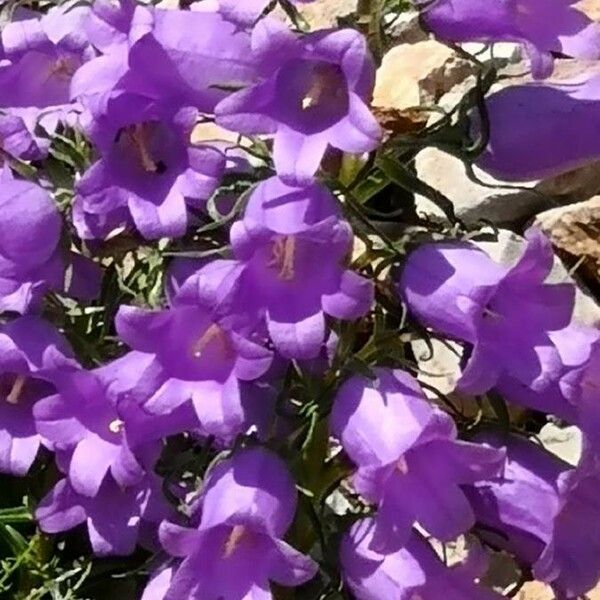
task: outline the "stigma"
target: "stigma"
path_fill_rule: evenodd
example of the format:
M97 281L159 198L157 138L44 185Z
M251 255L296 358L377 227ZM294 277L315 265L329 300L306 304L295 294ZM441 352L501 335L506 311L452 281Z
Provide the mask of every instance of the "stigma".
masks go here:
M238 547L242 540L246 534L246 527L242 525L235 525L232 529L225 543L223 550L223 558L227 558L231 557Z
M326 90L328 77L327 76L323 69L314 68L311 80L311 84L305 96L303 97L301 102L302 110L307 110L320 104Z
M278 275L280 279L288 281L293 279L295 275L295 257L296 245L294 236L285 236L276 239L273 246L272 255L272 259L267 266L275 267L279 270Z
M26 382L26 376L18 375L15 380L10 391L6 397L6 401L10 404L16 405L18 403Z
M117 434L121 432L125 423L121 420L119 419L115 419L109 424L108 428L111 433L113 433Z

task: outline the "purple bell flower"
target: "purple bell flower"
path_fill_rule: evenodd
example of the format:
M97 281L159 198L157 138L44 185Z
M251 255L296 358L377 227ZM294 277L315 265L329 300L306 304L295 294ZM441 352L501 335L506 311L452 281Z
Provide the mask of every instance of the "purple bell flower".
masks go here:
M103 55L118 51L127 46L129 34L136 7L136 0L119 0L115 3L111 0L95 0L91 6L83 23L85 35L91 45Z
M477 166L501 180L510 181L528 181L553 177L593 162L600 156L600 143L593 133L600 124L600 118L597 109L600 98L600 74L582 76L574 80L551 84L531 84L511 86L490 95L486 101L490 125L490 136L487 148L477 161Z
M416 380L406 372L377 369L377 383L362 376L353 376L342 385L335 398L330 419L331 431L341 442L344 449L357 467L353 480L355 489L365 498L379 506L372 541L374 551L396 550L408 540L414 523L418 522L433 536L443 541L451 541L475 525L474 513L459 485L495 476L501 471L504 459L503 453L483 445L459 441L453 420L428 402Z
M555 351L554 333L570 325L573 310L575 287L570 284L544 284L553 264L553 253L549 241L536 229L527 232L527 247L517 264L510 269L496 263L472 243L424 244L410 255L400 278L398 290L413 314L425 325L445 335L469 343L473 348L457 386L459 390L471 394L481 394L494 387L502 376L508 375L534 390L543 388L554 379L562 367L559 353Z
M597 493L600 475L598 459L588 454L576 469L546 451L538 445L516 436L503 437L486 435L481 440L507 450L507 461L503 478L487 482L479 482L466 490L476 513L478 522L486 526L484 534L490 543L514 553L519 561L532 567L534 578L552 585L559 598L574 599L593 588L600 578L600 504Z
M247 135L262 134L274 135L273 157L278 176L289 185L303 185L311 182L328 147L332 146L345 152L362 153L374 150L380 141L381 134L379 126L368 107L374 84L374 65L363 36L355 30L320 31L299 38L278 20L267 18L259 22L252 33L252 49L257 61L260 78L256 84L234 93L219 103L216 109L217 123L228 129Z
M86 300L95 297L99 291L100 269L85 257L65 251L60 242L62 223L59 213L48 193L40 187L28 181L15 179L6 166L0 174L0 311L13 311L21 314L38 309L43 296L49 290L61 292L65 289L65 271L71 262L71 282L67 292Z
M349 224L342 219L335 199L326 188L316 184L301 189L289 187L275 177L259 184L249 200L242 220L234 223L231 229L231 240L234 254L243 267L243 272L237 273L239 298L237 310L243 310L266 322L268 332L278 352L287 358L310 359L318 356L326 337L325 315L348 320L359 318L369 310L373 300L373 287L371 282L346 268L344 263L351 250L353 236Z
M58 464L68 474L69 484L75 493L94 498L110 474L116 483L123 488L134 486L144 479L146 471L136 453L128 434L130 429L138 438L145 439L140 429L143 424L131 410L123 411L113 404L101 379L91 372L79 371L65 375L56 383L57 393L37 402L33 410L38 432L47 440L57 455ZM144 453L158 455L160 443L147 441L144 445ZM158 438L150 436L150 440Z
M269 580L285 586L296 586L308 581L316 574L317 566L311 559L291 547L282 538L292 522L295 512L297 499L294 484L283 461L260 447L237 452L232 458L218 464L210 473L203 492L201 521L197 529L185 528L166 522L161 525L160 535L163 546L171 556L183 558L183 562L174 575L164 600L219 598L226 600L238 600L245 598L268 600L272 599Z
M55 393L54 382L63 372L79 368L65 339L49 324L36 317L21 317L2 326L0 332L0 471L19 476L26 475L34 461L41 445L48 445L37 431L32 409L47 396Z
M424 22L440 39L453 42L490 42L505 41L521 43L529 56L534 77L542 78L552 74L554 52L577 58L590 59L600 58L600 27L574 6L574 0L492 0L482 3L477 0L419 0L425 7L422 13Z
M558 365L551 379L541 386L531 387L509 374L501 375L495 387L508 401L542 412L551 414L582 429L589 443L596 449L600 449L600 417L597 405L600 386L600 330L582 327L573 324L562 330L549 334L554 346L547 349L552 361Z
M413 532L404 546L389 552L380 553L373 549L373 539L376 534L376 525L373 519L364 519L356 522L349 532L343 538L340 551L340 557L344 578L357 600L439 600L443 598L447 600L500 600L503 596L478 586L473 581L473 577L460 566L449 568L444 565L424 538Z
M86 172L76 186L77 195L74 206L74 222L82 238L104 238L119 228L135 227L147 239L183 236L188 225L188 209L200 210L218 185L225 167L225 157L213 148L190 145L190 135L196 121L195 109L183 110L175 115L162 115L151 105L141 103L139 98L125 96L112 105L112 110L106 117L97 121L92 137L101 149L102 158Z
M88 8L63 6L53 8L41 18L31 18L6 24L1 35L5 61L0 68L0 144L7 153L24 160L33 160L45 157L50 143L49 139L60 123L74 124L79 109L70 99L70 82L76 70L86 61L94 56L94 52L81 32L81 25ZM46 136L40 136L35 132L38 125L45 131Z
M183 288L181 296L176 296L169 309L155 312L133 307L121 306L116 318L117 331L125 343L135 350L151 357L150 365L145 371L136 394L145 397L144 408L154 414L167 414L186 403L193 405L205 433L228 441L243 431L247 422L243 382L252 382L263 376L270 367L273 356L251 332L237 330L216 315L214 304L196 302L196 296L188 296L193 282L197 288L218 290L223 276L213 270L213 262L195 274L187 287Z
M172 512L164 500L158 478L153 475L148 475L135 485L123 488L110 477L106 478L95 495L91 497L77 493L67 479L61 479L39 504L35 515L41 530L48 534L63 532L85 523L92 548L95 554L100 556L117 555L121 556L131 554L148 527L156 527L157 523L170 516Z
M254 59L250 50L250 36L216 13L179 10L163 10L137 4L133 10L130 2L121 2L120 6L111 10L103 5L100 11L95 11L87 24L88 34L93 41L98 40L103 54L86 64L77 72L71 87L71 95L80 101L91 114L92 119L106 113L109 102L123 95L131 95L153 101L160 105L179 108L192 107L207 113L213 112L215 105L228 94L228 88L246 85L255 77Z

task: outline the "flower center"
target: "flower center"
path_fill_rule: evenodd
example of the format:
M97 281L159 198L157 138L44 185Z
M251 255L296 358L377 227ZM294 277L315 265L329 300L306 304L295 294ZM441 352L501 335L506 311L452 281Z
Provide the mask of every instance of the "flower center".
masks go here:
M229 354L229 342L227 336L220 326L216 324L211 324L192 346L192 355L196 358L201 358L203 355L206 349L210 344L215 343L219 345L224 354Z
M231 557L238 547L242 540L247 534L246 527L242 525L237 525L232 528L231 532L226 541L224 545L223 552L223 558L227 558Z
M56 76L62 79L70 79L74 74L76 70L76 67L73 61L66 57L62 57L53 62L51 66L48 73L48 78Z
M147 128L142 124L136 124L126 130L139 159L142 166L145 171L155 173L158 169L158 165L154 160L151 152L148 147Z
M401 456L396 462L396 469L403 475L404 475L408 474L409 470L408 464L405 457Z
M121 432L125 423L122 420L118 419L114 419L114 420L110 422L108 428L111 433L117 434Z
M335 66L328 64L319 64L312 67L310 82L308 89L303 97L301 101L302 110L305 111L318 106L329 98L339 98L344 96L344 91L342 87L342 79L338 71Z
M273 245L272 252L272 257L267 266L274 267L278 269L278 275L280 279L288 281L293 279L295 275L294 261L295 257L296 242L294 236L284 236L276 239Z
M26 377L20 375L16 377L16 378L7 396L6 397L6 401L10 404L17 405L23 390L26 383Z

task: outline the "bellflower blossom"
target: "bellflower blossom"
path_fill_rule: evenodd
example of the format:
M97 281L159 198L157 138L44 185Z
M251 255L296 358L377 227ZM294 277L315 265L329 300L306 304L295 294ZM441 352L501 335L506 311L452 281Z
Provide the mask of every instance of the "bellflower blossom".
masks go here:
M128 434L129 429L139 428L141 424L132 420L123 420L123 414L111 401L101 380L90 371L78 371L64 376L56 383L57 393L40 401L35 405L34 414L38 431L51 445L68 476L70 485L76 493L90 497L97 496L104 480L110 475L123 488L134 486L142 480L146 470L132 449ZM158 454L158 445L155 441L153 453ZM137 436L143 437L138 429ZM152 452L146 447L146 453Z
M584 458L576 469L537 445L516 436L503 437L486 435L481 440L507 450L507 462L503 478L487 482L479 482L466 490L479 522L487 527L485 535L490 543L514 553L520 562L532 566L534 578L551 584L559 598L577 598L590 590L600 578L600 504L597 493L600 473L595 456L584 454Z
M542 2L535 0L492 0L482 3L477 0L419 0L425 7L422 14L425 24L441 39L453 42L490 42L505 41L521 43L529 56L534 77L542 78L552 74L554 52L577 58L590 59L600 58L600 27L573 5L573 0L546 0Z
M160 536L163 545L169 554L185 559L174 574L165 600L220 598L224 600L238 600L242 598L271 599L269 580L285 586L296 586L309 580L316 574L317 566L311 559L292 548L282 538L292 522L295 512L297 499L294 484L283 461L260 447L237 452L232 458L218 464L210 473L203 492L201 521L197 529L185 528L166 522L161 525Z
M61 479L40 503L35 514L41 530L47 533L63 532L85 523L93 551L99 556L132 554L138 540L142 539L146 529L171 516L172 512L164 499L159 479L152 474L148 474L135 485L123 488L110 477L104 479L97 493L91 497L76 493L68 479Z
M492 94L487 98L486 103L490 127L490 134L487 148L477 160L477 166L501 180L510 181L527 181L552 177L595 161L600 157L600 143L593 133L600 124L597 108L600 101L600 74L585 74L574 80L548 84L528 84L511 86Z
M325 314L341 319L356 319L368 312L373 300L373 284L345 267L344 262L352 247L352 232L349 224L342 219L334 198L326 188L316 184L301 189L289 187L277 178L272 178L259 184L249 200L242 220L234 223L231 229L231 241L234 254L244 267L242 273L236 275L239 279L239 291L244 310L257 315L266 321L268 332L279 353L288 358L309 359L318 356L326 337Z
M414 523L418 522L433 536L443 541L451 541L475 525L474 513L459 485L495 476L501 471L504 459L503 453L483 445L459 441L453 420L428 402L416 380L406 372L376 369L377 384L362 376L353 376L342 385L335 398L330 420L331 431L341 442L344 449L358 468L353 477L354 487L363 497L379 506L372 541L374 551L396 550L407 541Z
M159 105L178 108L194 107L203 112L211 113L216 104L228 94L227 89L248 84L255 77L254 60L250 51L250 38L248 33L242 31L215 12L199 12L180 10L165 10L139 5L132 8L129 2L121 2L120 6L110 11L105 7L99 12L95 12L87 24L89 38L99 42L103 53L78 70L71 87L72 96L83 104L92 119L106 113L110 102L123 95L129 94L154 101Z
M355 30L327 30L298 37L279 21L269 18L259 21L252 33L252 49L258 65L259 81L254 85L232 94L218 104L216 108L217 123L226 128L246 135L263 134L274 135L273 157L278 175L289 185L302 185L311 182L328 147L332 146L345 152L362 153L374 150L380 141L380 128L368 107L374 84L374 65L363 36Z
M342 540L340 551L340 559L344 578L357 600L389 600L393 599L426 600L500 600L503 596L478 586L473 581L474 575L461 565L449 568L441 562L428 542L416 532L412 533L404 546L389 552L379 552L373 549L373 539L376 534L376 525L373 519L363 519L356 522Z
M84 62L94 57L94 52L80 31L82 22L88 9L66 5L52 9L40 18L32 18L9 23L4 26L1 35L5 61L0 68L0 139L0 145L7 153L25 160L41 159L46 155L50 142L46 137L41 137L35 132L38 123L50 136L61 122L75 123L78 108L70 99L70 83L74 73Z
M137 392L146 396L144 407L153 414L168 414L186 402L193 405L204 431L221 439L230 439L241 432L247 417L244 407L242 381L256 381L266 373L272 362L272 355L251 332L235 330L228 322L217 317L213 306L205 303L195 303L185 294L183 298L175 297L170 308L155 312L133 307L121 306L116 318L117 330L123 341L136 351L151 355L153 359L140 382L141 389ZM209 264L195 275L196 286L202 288L218 288L224 277Z
M575 289L572 284L544 284L553 264L553 253L549 240L538 230L528 230L526 249L516 265L510 268L498 264L474 244L449 242L423 245L410 255L400 278L398 289L413 314L425 325L443 334L470 343L472 350L457 386L462 392L480 395L495 386L501 376L507 374L536 391L542 389L555 378L562 365L551 334L569 326L572 317Z
M51 325L36 317L28 316L8 322L0 328L0 472L23 476L28 472L38 453L40 446L45 443L37 430L33 414L33 407L44 398L55 393L54 380L66 371L73 370L78 366L66 341Z
M565 421L576 425L584 432L589 443L596 449L600 449L600 417L598 409L598 391L600 387L600 330L573 324L557 332L550 332L549 336L553 343L553 347L547 349L550 357L557 365L550 380L544 385L533 388L507 373L500 377L495 387L507 400L542 412L549 413Z
M225 168L225 157L218 151L210 147L190 145L190 135L196 121L195 109L180 110L176 115L162 114L134 97L125 96L105 119L111 122L99 121L102 126L92 137L101 149L102 157L88 169L77 183L73 217L80 236L84 238L104 238L118 228L134 227L147 239L183 236L188 226L188 209L200 210L217 186Z
M129 34L137 4L135 0L118 0L114 2L110 0L95 0L88 11L82 24L85 35L91 45L102 55L118 52L127 46Z
M37 309L44 294L50 290L62 292L65 288L65 272L70 261L72 268L68 292L83 299L95 298L99 290L100 276L99 268L85 257L71 253L62 248L60 241L62 226L61 218L55 205L47 192L32 182L14 179L6 166L0 174L0 311L14 311L22 314Z

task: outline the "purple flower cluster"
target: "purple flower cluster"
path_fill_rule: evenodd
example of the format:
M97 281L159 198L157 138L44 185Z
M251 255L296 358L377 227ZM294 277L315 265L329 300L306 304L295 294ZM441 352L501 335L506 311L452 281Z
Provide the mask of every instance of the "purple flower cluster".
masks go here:
M375 282L350 267L355 235L345 213L347 197L334 195L320 177L324 158L376 151L383 134L369 107L376 71L364 37L355 29L333 29L300 34L269 14L266 0L201 2L191 10L166 10L128 0L96 0L91 7L68 2L42 16L18 10L0 36L0 146L6 159L0 181L0 472L23 476L52 452L58 477L35 511L40 530L50 534L83 526L95 555L129 555L140 545L164 558L144 591L143 600L269 600L272 584L292 587L331 577L325 541L318 550L287 535L299 528L297 488L325 507L326 492L302 488L306 474L293 451L305 425L295 432L280 418L282 400L296 417L311 403L332 406L311 413L310 433L329 449L316 462L335 463L331 434L352 472L346 482L368 513L345 515L338 555L342 579L357 599L492 600L501 596L480 586L483 547L451 569L438 558L429 538L446 543L474 530L488 547L508 551L565 600L583 594L600 579L600 501L594 491L600 481L600 331L573 323L574 285L546 283L554 258L549 242L538 231L529 231L524 256L511 268L497 264L471 242L426 243L416 248L392 276L397 294L421 326L464 346L462 375L456 389L473 397L498 392L508 401L553 415L583 429L586 455L572 468L523 437L482 433L466 436L452 417L429 400L414 377L385 363L338 381L346 372L336 366L314 389L315 368L350 323L371 315ZM223 144L193 143L192 130L205 119L272 150L272 171L252 188L228 233L228 253L215 260L175 259L165 277L165 303L154 310L132 302L114 309L115 352L91 369L79 363L61 328L46 321L45 300L69 295L87 301L100 294L101 267L87 257L88 249L124 234L150 245L185 237L210 214L210 201L240 150ZM600 32L568 2L492 2L484 12L475 1L439 0L423 8L425 21L444 40L522 41L539 76L547 74L553 51L600 58ZM91 165L76 177L73 202L61 213L43 176L35 184L12 173L16 161L39 161L49 154L51 138L70 127L85 135L93 151ZM190 487L165 477L159 467L172 436L218 453ZM514 178L555 169L556 159L548 154L511 168ZM493 138L482 163L501 173L510 143ZM573 147L569 166L589 159L596 150L590 145ZM492 119L512 118L500 94L492 99ZM577 107L594 92L586 82L583 95L557 90ZM296 377L297 387L287 389L281 382L286 371Z
M582 523L593 523L600 505L591 490L597 485L599 448L598 393L599 388L600 331L573 322L574 286L570 284L551 284L545 282L553 264L553 253L548 241L538 230L529 230L527 237L527 246L517 263L510 268L496 263L473 243L433 243L422 245L410 254L397 283L398 291L413 313L423 324L448 338L464 344L463 366L457 389L470 395L481 395L491 390L498 392L509 402L556 416L581 428L584 433L584 457L575 469L524 438L480 435L476 442L506 451L507 460L501 477L473 482L464 490L476 519L497 533L490 542L496 547L509 549L523 564L530 565L536 578L551 584L559 598L576 598L594 586L600 577L600 562L595 551L590 550L597 542L597 532Z

